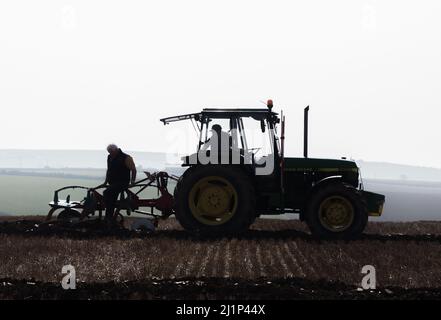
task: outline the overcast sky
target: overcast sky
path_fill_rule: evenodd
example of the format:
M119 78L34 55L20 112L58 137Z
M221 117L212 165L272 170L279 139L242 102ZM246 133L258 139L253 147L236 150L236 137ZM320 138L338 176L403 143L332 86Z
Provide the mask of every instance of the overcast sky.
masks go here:
M0 148L67 149L102 149L110 142L116 142L127 150L152 151L170 151L171 126L164 127L159 121L160 117L199 111L204 107L263 107L262 101L273 98L276 110L283 109L287 117L287 155L302 156L302 108L310 104L310 155L318 157L339 157L441 167L440 129L441 83L441 1L350 0L346 1L259 1L255 0L117 1L31 1L15 0L0 2Z

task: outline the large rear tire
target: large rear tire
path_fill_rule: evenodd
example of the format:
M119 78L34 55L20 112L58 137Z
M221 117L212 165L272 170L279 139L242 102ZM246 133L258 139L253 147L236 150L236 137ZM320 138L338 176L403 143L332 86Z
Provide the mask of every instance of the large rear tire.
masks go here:
M203 165L193 167L187 170L178 182L175 189L176 217L179 222L185 230L197 235L208 236L218 236L238 234L248 229L256 217L254 189L248 176L239 168L233 166L217 165Z
M307 210L306 221L313 235L319 238L330 239L350 239L359 237L365 229L368 219L368 213L358 193L353 187L340 183L334 183L323 187L316 192L311 198Z

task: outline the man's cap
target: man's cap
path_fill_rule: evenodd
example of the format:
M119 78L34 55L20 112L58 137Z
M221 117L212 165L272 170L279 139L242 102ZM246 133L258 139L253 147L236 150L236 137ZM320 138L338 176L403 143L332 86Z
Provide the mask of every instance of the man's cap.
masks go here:
M112 143L108 145L107 148L108 152L110 150L117 150L118 148L118 146L116 144Z

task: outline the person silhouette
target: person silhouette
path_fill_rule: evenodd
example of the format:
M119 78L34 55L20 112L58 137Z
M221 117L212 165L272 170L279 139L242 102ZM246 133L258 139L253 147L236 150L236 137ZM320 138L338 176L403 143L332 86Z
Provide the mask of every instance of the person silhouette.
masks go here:
M228 153L231 147L231 137L229 133L222 130L222 127L218 124L214 124L211 128L211 136L209 140L203 144L200 150L204 152L210 148L211 155L220 157L222 153L226 152Z
M132 157L126 154L114 144L110 144L107 148L109 154L107 160L107 169L105 183L101 186L107 186L107 187L103 194L106 208L106 212L105 214L107 222L112 222L114 215L115 205L119 194L123 191L128 188L129 184L135 182L137 170Z

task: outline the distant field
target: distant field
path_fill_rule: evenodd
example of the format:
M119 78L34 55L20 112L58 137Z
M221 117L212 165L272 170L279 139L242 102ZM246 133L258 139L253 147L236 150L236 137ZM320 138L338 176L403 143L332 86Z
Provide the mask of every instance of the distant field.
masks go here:
M374 220L376 221L407 221L430 220L441 220L441 183L437 182L411 181L387 180L365 180L365 189L386 195L386 201L383 216Z
M22 215L41 214L45 214L49 209L48 203L52 200L54 190L67 185L82 185L91 187L100 184L99 180L81 179L72 179L56 178L29 176L16 176L2 175L0 178L0 211L9 214ZM75 191L71 193L72 199L77 198L82 199L80 191Z
M78 169L66 168L58 169L48 168L46 169L0 169L0 215L4 214L15 215L44 214L48 209L47 203L52 199L54 190L67 185L75 185L94 186L104 181L105 169ZM383 217L371 219L377 221L407 221L430 220L441 220L441 183L435 182L388 180L373 180L365 179L364 183L366 190L377 192L386 195L386 200ZM81 191L71 192L71 198L82 200L83 196ZM150 198L156 196L155 191L146 191L143 195ZM279 218L288 219L297 217L292 215L283 215ZM143 173L139 172L139 179L144 177ZM171 182L169 190L174 190Z
M43 176L63 178L80 178L82 177L88 179L104 179L106 170L105 169L91 168L31 168L27 169L19 168L2 168L0 171L0 175L13 175L36 176Z

